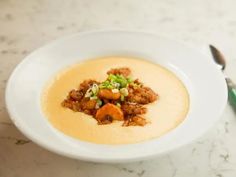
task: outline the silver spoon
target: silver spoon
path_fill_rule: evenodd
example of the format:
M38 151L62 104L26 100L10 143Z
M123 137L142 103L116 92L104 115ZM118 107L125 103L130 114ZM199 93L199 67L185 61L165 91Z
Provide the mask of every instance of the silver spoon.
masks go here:
M214 60L218 66L223 72L226 66L226 61L224 57L220 51L215 47L213 45L209 45L210 49L211 52ZM233 82L229 77L225 76L226 81L228 88L228 98L230 103L234 108L235 110L236 108L236 86Z

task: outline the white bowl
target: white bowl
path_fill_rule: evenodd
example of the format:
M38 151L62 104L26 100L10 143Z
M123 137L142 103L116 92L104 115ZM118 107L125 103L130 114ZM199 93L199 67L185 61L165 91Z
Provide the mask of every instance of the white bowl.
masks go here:
M140 160L156 156L167 152L189 143L201 136L205 132L218 120L226 104L227 98L227 89L225 81L221 71L217 69L211 58L206 57L200 52L185 46L175 41L155 35L138 32L116 31L99 31L82 33L60 39L53 42L37 50L25 58L16 68L12 74L8 82L6 92L6 101L8 110L12 120L22 133L37 144L56 153L70 157L83 160L99 162L124 162ZM147 141L141 143L125 145L100 145L81 141L65 135L54 128L52 126L44 116L41 110L40 100L42 89L50 78L60 70L68 66L88 58L92 58L107 55L136 56L141 57L156 63L160 64L174 72L183 82L187 88L190 96L190 109L186 119L175 129L160 138Z

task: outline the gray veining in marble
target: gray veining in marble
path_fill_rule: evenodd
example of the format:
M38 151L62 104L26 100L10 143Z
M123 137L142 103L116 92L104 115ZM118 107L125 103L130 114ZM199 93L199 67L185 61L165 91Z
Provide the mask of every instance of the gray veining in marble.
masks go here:
M115 177L191 177L231 177L236 176L236 115L228 105L221 119L207 134L197 141L161 157L147 161L125 164L102 164L83 162L60 156L43 149L30 141L19 132L11 122L5 108L4 93L7 79L14 68L28 53L52 40L65 35L88 30L119 28L117 29L141 30L166 35L185 42L195 47L210 43L214 44L223 51L228 61L226 72L236 82L236 10L236 1L232 0L187 0L82 0L26 0L22 1L12 0L0 0L0 177L49 177L53 176L62 177L90 177L94 176Z

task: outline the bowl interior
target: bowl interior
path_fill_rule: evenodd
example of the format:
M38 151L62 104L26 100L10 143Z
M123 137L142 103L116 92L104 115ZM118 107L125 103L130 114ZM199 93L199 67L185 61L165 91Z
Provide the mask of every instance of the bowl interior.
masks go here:
M215 66L211 59L203 55L197 51L172 40L154 35L137 32L111 31L101 31L99 32L94 32L78 34L55 41L37 50L28 56L22 63L17 66L9 80L6 92L6 101L10 116L17 127L28 137L38 144L50 150L60 154L79 159L101 162L123 162L142 159L170 151L194 140L208 130L218 119L224 108L227 98L227 88L222 73ZM146 59L159 64L167 68L176 74L182 81L185 85L190 95L190 109L186 119L176 128L160 138L135 144L125 145L99 145L85 142L68 137L52 127L45 117L41 110L41 92L48 80L60 70L82 60L104 56L115 56L134 56Z

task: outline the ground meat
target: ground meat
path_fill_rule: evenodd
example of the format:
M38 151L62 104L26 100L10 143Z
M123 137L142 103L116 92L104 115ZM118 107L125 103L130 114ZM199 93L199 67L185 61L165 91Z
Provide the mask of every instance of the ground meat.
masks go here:
M95 115L96 114L95 110L96 112L95 106L96 108L96 102L97 104L96 100L91 100L88 98L83 98L78 101L79 100L74 100L74 98L73 98L69 95L67 99L66 99L62 102L62 106L67 108L71 109L76 112L80 112L82 111L86 113L87 114L91 115Z
M140 114L145 114L147 111L147 109L141 105L140 104L132 103L128 103L128 102L123 104L122 103L121 108L126 118L130 116L130 115L134 116Z
M78 90L76 90L74 89L70 91L66 99L62 102L62 106L67 108L71 109L76 112L83 112L87 114L95 116L96 112L96 108L95 110L96 104L96 100L90 100L89 98L85 98L84 96L87 90L94 84L98 84L100 83L94 80L85 80L85 81L81 83Z
M130 118L126 120L125 120L122 126L143 126L147 124L147 123L146 119L139 116L135 116Z
M86 109L82 111L79 112L84 112L86 114L90 115L95 118L95 117L97 110L95 109L89 109L91 110Z
M71 100L66 99L60 104L64 107L66 107L70 109L73 109L73 104L76 102Z
M66 99L62 102L62 106L73 110L73 111L77 112L81 110L80 107L80 103L77 101L75 101L70 99Z
M73 89L73 91L72 89L69 93L68 98L69 99L76 101L80 101L83 97L84 96L82 92L78 90Z
M139 79L135 79L134 82L136 85L142 87L143 85L144 84L140 82Z
M83 110L90 110L95 109L96 105L97 101L96 103L96 100L91 100L88 98L83 98L80 103L80 108Z
M112 69L107 72L107 74L122 75L126 77L130 75L131 74L131 70L130 69L126 67L121 67L123 68L118 68Z
M151 88L147 87L139 87L129 86L128 91L129 89L129 94L126 99L128 100L126 101L142 104L146 104L151 103L157 100L157 95Z

